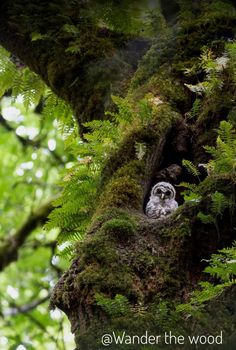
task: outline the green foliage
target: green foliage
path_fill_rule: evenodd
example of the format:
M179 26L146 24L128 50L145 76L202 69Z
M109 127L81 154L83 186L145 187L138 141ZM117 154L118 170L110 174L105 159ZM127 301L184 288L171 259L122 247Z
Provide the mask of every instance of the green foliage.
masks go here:
M53 203L56 207L50 215L46 227L49 231L53 228L59 228L61 232L58 237L59 244L66 244L65 250L62 251L61 255L68 255L70 251L69 258L73 253L70 243L82 238L86 231L95 207L100 174L112 151L116 150L129 130L136 124L136 128L143 126L150 122L153 115L153 106L150 101L150 96L146 99L141 100L137 106L128 100L117 97L112 97L116 104L117 112L109 113L110 120L94 120L83 125L90 131L83 136L87 142L77 140L73 126L68 126L69 111L60 102L58 106L53 95L49 94L46 100L46 112L53 109L65 126L63 130L67 149L77 160L72 163L70 168L64 174L64 181L59 184L63 189L61 196ZM126 186L127 198L131 198L133 191L135 194L134 201L141 190L128 170L124 175L121 186ZM145 145L139 145L139 149L136 152L138 160L145 155ZM122 223L124 235L135 231L131 226L125 227L130 224ZM116 193L112 190L111 194L114 204L116 200ZM116 184L116 192L119 193L119 184ZM117 232L121 232L121 227L117 228ZM116 183L116 179L112 182Z
M177 312L189 313L193 315L199 314L199 313L205 306L207 302L219 296L226 288L231 286L236 283L236 244L234 243L232 247L228 248L224 248L217 253L212 255L211 259L208 261L209 265L205 268L204 272L211 275L212 277L217 278L218 282L217 283L205 282L200 282L200 289L193 292L189 303L177 305Z
M208 176L217 176L230 174L230 176L234 176L235 172L236 146L236 142L235 131L232 125L226 121L222 121L218 130L217 131L218 135L215 147L205 146L206 151L211 154L213 158L208 163L204 165L208 172ZM218 222L222 217L225 210L229 209L230 214L234 211L235 201L232 197L226 196L222 193L218 191L210 194L211 201L205 212L199 211L197 215L198 219L205 224L214 224L218 235L218 240L220 237L219 225ZM205 189L204 185L200 183L198 184L181 183L180 185L187 189L183 192L185 202L188 201L198 204L205 196ZM199 177L200 174L197 168L189 161L184 160L183 164L192 175Z
M230 59L229 64L229 66L232 71L233 78L233 82L236 83L236 42L231 42L226 44L226 50L228 54Z
M218 135L216 142L216 146L204 146L205 149L212 157L208 163L204 165L208 173L208 176L217 176L230 174L230 176L234 176L236 167L235 158L236 160L236 136L234 127L229 121L221 121L219 128L217 131ZM217 191L213 194L211 194L212 204L210 208L210 217L202 213L199 213L199 217L203 222L207 223L213 222L213 217L221 215L224 209L233 205L230 199L226 198L223 194ZM198 200L202 198L204 187L201 183L197 184L181 183L180 185L188 189L183 193L186 201L194 199ZM192 175L197 177L199 181L199 169L189 160L183 160L182 163Z
M200 174L199 170L197 168L191 161L185 159L183 160L182 161L182 165L188 170L191 175L196 176L198 177Z
M205 272L216 278L220 279L221 282L225 283L229 282L230 284L234 284L236 281L236 243L235 241L232 247L221 249L218 254L214 254L211 259L209 263L209 265L205 270Z
M223 73L228 64L229 59L225 54L219 57L215 57L212 50L206 47L204 48L199 60L198 64L190 69L185 70L185 74L202 71L205 73L205 80L197 83L196 85L186 84L184 85L191 91L201 96L202 95L210 96L222 89L224 83L223 80Z
M223 213L226 208L230 208L233 204L229 198L228 198L223 194L217 191L212 194L211 195L211 203L209 208L207 214L204 214L204 213L200 211L197 216L204 224L209 224L213 223L215 226L218 234L218 238L220 237L220 233L218 225L218 222L219 218L222 218Z
M56 207L49 216L49 220L45 227L48 231L54 228L60 228L60 233L57 239L60 245L66 243L65 249L62 250L61 254L62 256L71 257L74 252L71 243L81 240L90 222L93 209L95 204L97 181L97 172L95 171L88 165L81 164L80 166L75 165L72 169L69 169L64 177L64 180L61 184L63 191L59 198L54 201L54 206Z
M226 121L222 121L218 130L218 136L216 142L216 146L214 147L205 146L205 150L214 158L208 163L208 167L212 173L213 172L217 174L223 174L228 173L235 174L236 170L236 161L235 163L236 155L236 134L232 124Z
M108 28L115 31L123 33L127 33L135 35L147 35L151 33L149 31L151 19L149 17L148 4L146 0L142 0L138 2L138 3L132 0L122 0L118 3L113 0L109 0L108 2L98 1L94 2L90 9L90 17L94 19L97 23L101 25L101 23Z
M186 188L186 190L182 192L183 197L184 195L184 200L187 202L191 202L196 204L201 200L202 196L200 189L197 184L193 184L185 182L181 182L179 186ZM200 181L199 177L200 175L200 173L197 167L189 160L184 159L183 161L182 159L182 164L187 170L190 174L196 177L197 177L198 181Z
M119 316L125 315L126 316L130 313L131 309L128 299L125 296L118 294L112 299L105 296L101 294L98 293L94 295L97 303L110 317L115 318Z
M15 77L17 73L17 69L13 63L10 59L10 55L5 49L1 48L0 51L0 73L1 85L0 94L2 97L5 91L6 91L14 85L15 81Z
M14 241L14 234L26 223L33 212L37 212L45 203L52 200L62 190L58 184L60 171L71 158L63 155L64 148L62 136L57 132L56 123L51 117L47 119L35 110L35 105L26 105L21 97L14 98L10 97L2 97L0 106L3 122L0 126L0 155L1 159L0 180L0 211L1 215L0 234L1 246L10 236ZM56 256L56 239L58 234L57 230L44 231L40 225L32 231L24 245L18 250L19 258L17 262L13 263L0 273L0 308L2 316L0 322L0 348L5 349L16 349L21 344L28 348L38 348L47 350L51 348L63 349L65 343L62 332L69 334L69 325L60 312L54 313L48 313L48 302L51 291L58 278L58 271L65 268L67 264ZM26 312L20 312L21 308L41 300L46 297L44 302ZM71 335L68 346L72 347L73 340Z
M11 96L16 99L21 94L26 109L28 109L32 104L37 105L39 102L45 90L45 85L39 77L34 73L27 68L17 68L11 60L8 52L2 48L0 48L0 97L2 97L7 90L11 90Z
M199 115L201 110L202 102L200 98L196 98L192 106L192 109L190 110L191 111L186 113L186 117L190 119L192 118L197 119L197 118Z
M43 97L43 106L42 115L45 119L53 121L56 120L57 122L58 131L61 133L67 143L67 139L77 131L75 120L73 119L72 112L70 106L66 102L55 95L52 91L47 89Z
M129 128L133 127L134 122L138 127L150 121L151 117L152 109L150 101L142 100L138 106L137 106L125 99L117 97L113 97L117 107L118 113L109 113L111 120L94 120L83 125L90 130L84 137L87 142L77 140L73 126L68 127L68 110L60 102L58 106L53 95L49 94L46 103L46 112L53 109L60 118L67 129L63 129L67 149L77 160L72 163L69 169L64 172L64 180L59 184L63 189L60 197L54 202L55 208L49 216L49 220L46 225L47 231L57 227L61 230L58 239L60 245L66 244L64 248L60 255L70 257L73 255L74 251L71 247L71 243L81 239L85 233L91 220L92 215L96 204L97 190L99 187L99 181L100 173L104 166L112 151L118 148ZM125 177L122 181L122 186L126 186L127 196L131 197L131 190L137 196L140 190L134 179L130 179L130 175L126 172ZM116 229L116 233L123 232L123 235L130 234L134 231L133 223L122 222L118 221ZM137 159L144 156L145 145L142 145L137 154ZM112 191L111 194L115 202L115 193ZM119 191L118 183L115 191Z
M205 272L218 280L216 283L204 282L200 282L201 289L194 292L189 303L179 305L176 311L198 315L205 303L217 297L228 287L235 283L236 269L236 248L235 244L231 247L220 250L219 253L213 255ZM236 140L235 129L231 123L227 121L222 121L217 131L218 135L215 147L206 146L205 150L213 157L205 166L208 172L208 177L235 176ZM222 217L225 210L228 209L232 216L235 206L235 201L234 197L216 191L210 194L210 202L205 213L201 211L196 216L205 224L214 224L218 234L218 238L220 238L219 221ZM197 199L198 203L206 195L204 183L194 184L180 184L188 189L184 192L185 200L192 200ZM194 175L198 175L191 163L187 163L188 170Z
M199 187L195 184L191 184L186 182L181 182L179 186L186 188L182 193L182 194L184 197L184 199L186 202L199 203L202 198L201 191Z

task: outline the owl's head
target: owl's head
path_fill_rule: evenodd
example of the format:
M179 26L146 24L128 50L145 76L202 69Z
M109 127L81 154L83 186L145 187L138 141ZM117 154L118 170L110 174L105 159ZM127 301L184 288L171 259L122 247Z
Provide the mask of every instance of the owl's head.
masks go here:
M170 200L175 198L176 192L174 188L170 183L166 182L159 182L153 187L151 192L151 196L154 196L158 197L162 200Z

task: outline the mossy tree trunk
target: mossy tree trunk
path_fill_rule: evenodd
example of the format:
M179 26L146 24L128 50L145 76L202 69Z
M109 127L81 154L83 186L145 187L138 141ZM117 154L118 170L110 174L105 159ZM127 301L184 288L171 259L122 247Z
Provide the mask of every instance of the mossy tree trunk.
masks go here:
M160 303L186 302L199 281L205 278L203 270L212 253L232 243L235 238L235 217L228 207L217 220L217 230L214 223L204 224L198 218L199 211L208 212L210 205L210 194L220 190L227 198L235 193L236 178L232 175L222 176L214 174L202 181L203 200L198 203L184 203L177 187L177 199L181 205L174 215L160 221L148 219L143 210L153 184L163 180L177 184L183 181L195 181L182 167L182 159L190 159L194 164L205 163L209 158L202 146L209 144L214 145L216 138L215 130L235 107L234 99L235 91L232 70L226 69L222 75L223 85L212 94L201 95L201 104L195 117L192 107L197 95L188 89L185 84L195 84L205 78L203 70L191 72L191 68L197 65L204 46L209 47L216 58L224 54L226 41L233 39L236 27L236 9L230 1L194 1L174 2L170 9L164 9L164 13L170 23L152 44L144 57L140 58L148 46L145 40L132 38L127 35L114 33L103 28L95 28L92 23L83 31L80 44L84 54L71 55L65 52L71 35L62 34L61 29L65 24L77 23L79 14L75 14L73 6L81 12L86 3L80 2L71 4L61 1L43 3L20 1L4 1L1 6L0 43L18 56L45 80L53 90L71 104L81 125L85 121L102 116L110 101L110 93L125 94L128 89L133 101L138 101L148 94L152 94L153 111L151 120L144 125L135 127L125 138L119 150L112 155L103 173L102 180L102 190L89 232L77 250L78 256L56 285L52 297L52 304L63 310L70 320L78 348L83 350L100 348L99 338L102 333L110 329L126 329L133 333L147 329L157 332L165 328L163 318L157 328L155 314ZM113 316L96 302L101 295L105 298L114 298L118 295L124 295L129 303L123 313ZM128 58L130 42L135 43L138 53L133 64ZM144 144L146 151L141 160L136 157L136 143ZM227 330L236 328L224 309L224 326ZM30 41L34 32L49 35L45 40ZM86 47L88 34L92 36L91 47ZM170 315L169 328L174 321L174 316ZM183 73L184 69L188 69L188 76ZM137 70L138 58L141 64ZM219 323L217 328L221 329L223 325ZM192 113L192 118L186 117Z

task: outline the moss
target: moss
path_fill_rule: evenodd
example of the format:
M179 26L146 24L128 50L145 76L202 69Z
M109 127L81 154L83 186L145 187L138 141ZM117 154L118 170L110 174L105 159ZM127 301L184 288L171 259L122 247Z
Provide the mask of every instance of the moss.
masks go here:
M139 251L134 258L134 262L135 270L136 268L139 272L146 273L152 269L153 269L156 264L157 266L157 263L159 259L149 251L147 250L142 252Z
M93 295L95 292L99 292L106 293L112 296L124 293L128 298L134 295L134 291L132 290L132 286L133 280L132 275L127 267L116 263L112 265L104 266L97 264L88 265L76 278L75 283L77 288L82 292L85 287L85 290L90 290Z
M139 209L141 206L142 196L141 187L135 180L128 176L123 176L119 179L115 179L108 185L106 189L106 193L102 201L102 207L111 205L117 207L133 207Z
M156 131L156 135L158 138L162 137L166 137L166 136L171 129L175 122L176 122L181 118L180 114L173 109L172 106L166 103L167 104L161 104L157 106L154 110L153 117L153 125Z
M178 219L178 215L182 215L183 214L176 213L175 218L176 216L176 221L174 218L169 228L165 229L165 228L161 231L163 236L167 238L168 237L172 237L170 238L176 237L183 238L191 235L191 219L187 217L184 217L181 221ZM189 211L192 215L193 210L192 212L193 207L191 205L185 204L185 210L184 208L185 214L188 210L187 206L189 206Z
M183 84L173 72L171 67L168 65L162 65L144 84L137 88L132 92L135 99L139 99L143 97L144 94L151 93L155 96L158 96L162 101L166 103L166 102L171 103L172 106L177 107L181 107L187 104L188 100L188 93ZM163 104L158 107L163 108Z
M174 51L174 43L173 38L169 37L165 37L161 41L160 38L154 43L146 54L143 58L133 78L131 83L131 87L130 91L132 92L136 90L140 86L144 85L157 71L162 65L166 61L167 57L171 57Z
M149 83L153 90L158 94L161 96L163 96L165 100L172 103L173 104L180 105L178 104L183 103L187 100L188 96L182 82L178 81L178 79L174 78L173 74L170 70L169 66L162 66L162 67L156 74L152 76Z
M137 225L133 222L131 220L117 219L114 219L107 221L103 226L102 228L105 232L115 236L115 237L122 238L127 238L134 235L136 231L137 227Z
M143 190L141 184L142 173L144 172L143 164L139 161L131 161L116 172L111 180L106 187L105 192L102 196L100 202L100 210L105 208L116 207L120 207L140 209L142 208L142 202Z
M101 227L103 223L104 223L112 219L117 218L121 220L131 220L131 214L123 209L114 207L111 208L105 211L101 214L94 217L94 223L95 223Z
M107 264L114 263L118 261L117 253L116 252L114 243L111 238L102 232L97 232L97 234L89 237L88 236L87 240L77 245L77 252L81 257L81 267L91 263L96 262L103 264Z

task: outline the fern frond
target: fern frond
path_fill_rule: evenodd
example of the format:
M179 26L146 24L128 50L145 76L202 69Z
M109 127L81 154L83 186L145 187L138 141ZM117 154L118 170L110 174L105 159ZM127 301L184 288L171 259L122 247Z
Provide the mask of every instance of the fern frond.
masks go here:
M0 49L0 96L3 96L3 94L14 86L17 86L18 79L19 75L19 73L16 67L12 61L10 59L10 55L5 49L1 48Z
M196 166L189 160L184 159L183 161L182 159L182 164L188 171L188 172L194 176L198 177L200 174L200 173Z
M66 245L67 246L61 248L61 250L56 254L61 258L67 260L71 260L74 256L76 251L75 249L75 245L73 244L70 244Z
M217 216L218 215L222 214L224 210L228 207L229 207L230 203L229 199L221 193L217 191L211 195L212 200L211 207L212 212Z
M200 211L197 216L198 218L199 219L200 219L203 224L209 224L214 223L214 217L210 214L204 214L204 213Z

